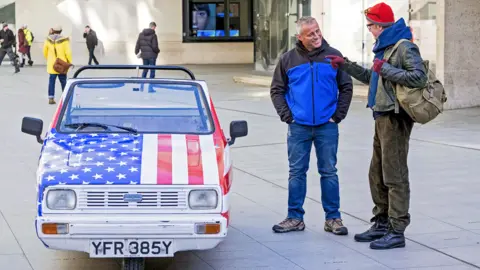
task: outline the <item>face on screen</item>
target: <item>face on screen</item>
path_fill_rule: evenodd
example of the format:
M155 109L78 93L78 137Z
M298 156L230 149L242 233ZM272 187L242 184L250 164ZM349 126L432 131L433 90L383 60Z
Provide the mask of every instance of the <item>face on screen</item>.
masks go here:
M192 10L193 22L193 27L197 29L198 30L205 30L206 27L208 23L208 12L205 10L194 10L193 12Z

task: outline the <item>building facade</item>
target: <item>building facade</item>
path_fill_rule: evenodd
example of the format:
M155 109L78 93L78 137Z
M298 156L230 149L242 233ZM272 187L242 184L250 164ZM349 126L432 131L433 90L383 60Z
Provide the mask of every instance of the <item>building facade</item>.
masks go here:
M265 0L256 2L256 19L255 24L258 29L256 36L255 45L256 50L255 65L256 70L265 70L271 73L280 55L287 50L293 48L295 41L295 22L299 16L310 15L317 18L325 38L332 46L340 50L345 56L366 66L370 65L373 59L372 48L374 40L366 28L366 22L363 10L379 2L370 0L355 0L351 1L341 0L302 0L286 1ZM388 4L392 6L397 19L402 17L411 25L415 35L415 41L420 47L425 57L435 65L436 59L436 1L426 0L386 0Z
M135 42L139 32L151 21L156 21L161 53L157 63L169 64L255 63L255 71L271 71L280 55L294 46L296 33L295 22L300 16L310 15L317 18L328 41L352 59L361 60L364 64L371 56L369 48L372 42L370 35L366 31L362 10L376 2L369 0L347 1L343 0L160 0L19 0L0 0L4 2L4 8L0 9L0 19L9 22L13 28L26 23L38 38L31 51L35 55L40 55L43 38L52 26L62 25L64 34L71 37L75 63L82 64L87 63L88 55L82 34L86 24L96 31L100 42L96 52L103 63L138 63L134 50ZM389 0L389 4L393 6L397 16L408 16L409 0Z
M61 25L65 34L71 37L75 63L82 64L87 62L88 53L82 36L85 25L89 25L96 31L100 42L96 52L103 63L139 63L134 53L135 42L139 32L151 21L156 21L161 53L158 60L158 64L171 64L254 63L256 71L266 71L271 73L280 55L295 45L296 35L295 22L299 17L309 15L316 17L328 42L350 58L365 64L371 62L371 48L373 40L365 27L365 21L362 10L378 1L366 0L349 1L345 0L159 0L62 0L55 1L36 0L17 0L0 8L0 19L9 22L13 27L27 24L39 39L34 43L33 54L38 56L41 52L42 40L52 26ZM413 17L419 33L417 41L430 47L421 51L434 52L435 42L423 42L424 36L430 41L435 39L435 20L422 18L415 20L418 16ZM434 10L435 1L423 0L390 0L389 4L393 7L397 17L409 18L417 11L409 12L412 1L416 3L421 9L428 5L429 10ZM0 0L7 3L13 0Z
M296 30L295 23L300 16L310 15L317 18L325 38L330 44L340 50L345 57L369 67L373 59L372 48L374 40L367 29L363 10L381 1L377 0L0 0L0 21L7 21L13 29L23 24L27 24L36 37L31 49L36 64L44 63L42 52L43 41L50 28L59 25L63 27L63 33L71 38L74 64L81 65L88 63L88 53L83 36L84 26L89 25L97 33L99 44L95 53L102 64L127 64L140 63L134 52L135 43L139 32L154 20L157 24L157 33L161 51L156 64L252 64L254 70L261 73L271 74L281 54L294 47ZM477 74L480 70L480 54L473 54L471 50L477 50L480 33L480 2L476 0L382 0L393 7L397 19L403 17L412 28L415 41L425 59L430 61L430 67L445 84L450 98L447 107L452 108L480 105L480 78Z

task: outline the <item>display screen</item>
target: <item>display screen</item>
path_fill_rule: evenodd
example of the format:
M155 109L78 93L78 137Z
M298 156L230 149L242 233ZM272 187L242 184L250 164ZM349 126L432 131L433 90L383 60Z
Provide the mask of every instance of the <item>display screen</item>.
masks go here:
M223 3L196 3L191 5L191 13L192 17L191 22L191 30L192 36L203 37L216 37L225 36L224 18L225 16ZM239 36L240 33L238 19L239 21L239 13L240 7L239 3L232 3L230 6L230 10L229 14L230 18L230 23L229 30L230 36Z

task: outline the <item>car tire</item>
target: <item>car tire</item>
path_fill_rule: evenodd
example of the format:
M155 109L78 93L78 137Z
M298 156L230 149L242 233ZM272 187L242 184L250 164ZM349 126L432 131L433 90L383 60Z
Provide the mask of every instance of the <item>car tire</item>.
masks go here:
M143 258L124 258L122 264L122 270L145 270L145 259Z

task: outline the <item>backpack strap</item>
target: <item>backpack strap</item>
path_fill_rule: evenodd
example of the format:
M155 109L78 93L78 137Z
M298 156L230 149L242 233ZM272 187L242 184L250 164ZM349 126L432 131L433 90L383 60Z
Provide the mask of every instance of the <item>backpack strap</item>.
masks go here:
M397 49L401 43L406 42L410 42L409 40L405 39L401 39L392 47L394 48L391 48L385 56L384 59L388 61L393 54Z
M388 62L391 57L393 54L398 48L401 43L406 42L410 42L409 40L405 39L401 39L388 51L389 52L385 54L384 59ZM400 108L397 97L396 99L395 97L395 113L399 113ZM393 83L391 81L390 84L391 85L395 95L396 97L396 89Z

